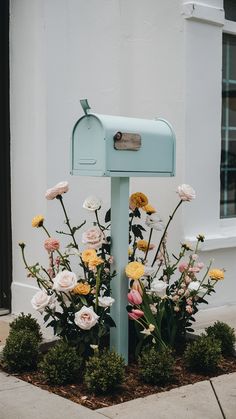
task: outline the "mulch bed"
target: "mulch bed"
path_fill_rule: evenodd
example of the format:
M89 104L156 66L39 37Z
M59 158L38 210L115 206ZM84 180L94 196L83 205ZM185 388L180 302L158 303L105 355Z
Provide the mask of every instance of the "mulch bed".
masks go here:
M113 393L106 395L96 395L88 392L84 384L76 383L60 386L52 386L47 384L39 372L34 372L18 374L13 375L23 380L50 392L51 392L94 410L95 409L106 407L134 399L165 391L188 384L193 384L200 381L206 380L212 377L229 373L236 372L236 358L232 357L224 358L216 372L209 375L198 374L190 372L184 367L182 358L180 356L176 358L174 376L172 382L164 386L156 386L145 384L139 380L137 364L133 363L126 367L126 376L124 384Z

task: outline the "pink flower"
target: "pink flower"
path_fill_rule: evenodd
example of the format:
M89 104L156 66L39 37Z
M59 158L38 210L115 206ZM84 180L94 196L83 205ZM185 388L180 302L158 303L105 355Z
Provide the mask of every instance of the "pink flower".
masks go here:
M180 270L178 271L182 273L187 269L188 265L186 262L183 262L179 265L178 269Z
M190 273L199 273L200 272L200 268L197 266L193 266L195 267L190 267L189 270Z
M187 305L192 306L193 303L191 298L188 298L186 301Z
M186 276L185 279L185 283L188 284L193 280L188 276Z
M193 310L191 306L189 305L186 306L186 311L190 314L192 314Z
M51 238L46 239L44 243L44 246L45 248L49 253L59 249L60 245L60 244L59 240L55 239L50 237Z
M201 269L204 267L204 263L202 262L198 262L200 263L197 263L198 268Z
M184 201L191 201L196 198L196 194L194 190L191 186L186 184L183 184L179 186L178 187L177 193L178 193L181 200Z
M93 229L88 230L82 234L82 242L88 246L88 248L93 248L95 249L100 247L103 241L103 236L101 230L97 228L93 228Z
M62 193L66 193L69 189L69 185L67 181L62 181L64 182L60 182L52 188L51 188L47 190L45 195L46 199L51 200L52 200L58 196L64 194Z
M133 320L137 320L138 319L144 315L144 312L142 310L136 309L132 309L132 311L128 313L129 318Z
M198 259L198 255L196 254L192 254L192 260L196 261Z
M141 285L140 286L139 281L134 281L132 286L132 290L134 290L138 291L141 296L143 295L143 291Z
M128 294L128 299L129 303L133 304L138 305L142 303L142 298L140 294L137 290L133 289L131 289L131 290Z

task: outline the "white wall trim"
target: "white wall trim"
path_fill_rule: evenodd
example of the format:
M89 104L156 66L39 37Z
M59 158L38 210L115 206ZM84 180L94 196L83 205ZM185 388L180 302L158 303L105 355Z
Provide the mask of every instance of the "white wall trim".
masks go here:
M227 20L225 20L224 26L223 28L223 32L229 34L236 35L236 22Z
M214 7L196 2L185 2L183 5L182 9L182 13L185 19L203 22L204 23L212 24L218 26L223 26L225 21L224 16L225 18L224 10L221 8Z
M222 234L209 235L205 236L205 240L203 244L201 246L201 251L207 251L223 249L236 247L236 235L226 235ZM191 247L195 246L197 241L195 237L185 237L184 242L187 242Z

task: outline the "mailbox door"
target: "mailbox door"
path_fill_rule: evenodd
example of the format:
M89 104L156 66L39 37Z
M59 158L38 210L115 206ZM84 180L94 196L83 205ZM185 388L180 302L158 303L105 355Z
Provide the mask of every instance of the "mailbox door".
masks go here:
M105 166L105 152L104 129L99 119L92 115L88 115L82 117L77 123L74 128L72 136L72 175L99 176L104 176Z
M175 171L175 141L173 132L171 126L164 120L146 120L131 118L115 117L105 117L101 119L105 128L106 138L106 163L107 173L111 176L173 176ZM141 138L141 143L138 150L134 148L133 150L126 149L118 150L114 148L114 135L118 132L126 134L138 134Z

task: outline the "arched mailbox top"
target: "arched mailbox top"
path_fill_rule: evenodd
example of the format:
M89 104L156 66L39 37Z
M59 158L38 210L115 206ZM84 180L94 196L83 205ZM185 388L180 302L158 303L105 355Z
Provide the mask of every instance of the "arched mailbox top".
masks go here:
M123 177L142 176L174 176L175 172L175 136L172 127L166 120L162 119L150 120L117 116L88 113L79 119L74 126L72 134L72 140L71 173L74 175Z

